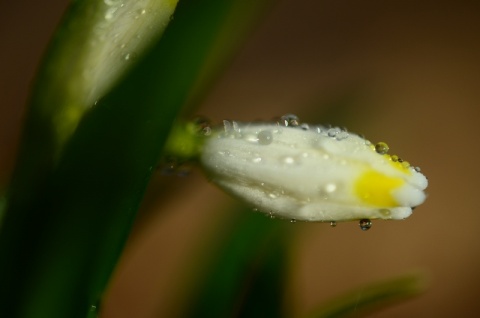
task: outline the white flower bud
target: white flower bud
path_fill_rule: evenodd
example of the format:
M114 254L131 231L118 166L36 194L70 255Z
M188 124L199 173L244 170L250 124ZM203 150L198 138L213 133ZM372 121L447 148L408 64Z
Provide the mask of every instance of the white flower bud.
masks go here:
M244 124L224 121L224 132L215 132L205 141L200 161L212 182L261 211L284 218L309 221L344 221L364 219L403 219L411 215L412 209L425 201L424 190L427 186L427 180L423 174L396 157L386 154L388 147L383 143L379 143L376 147L366 140L356 135L337 128L312 127L304 126L293 127L274 124Z

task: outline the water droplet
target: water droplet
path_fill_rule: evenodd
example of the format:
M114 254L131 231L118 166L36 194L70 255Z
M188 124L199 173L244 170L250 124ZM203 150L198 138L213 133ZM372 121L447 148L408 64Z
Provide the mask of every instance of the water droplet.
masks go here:
M292 219L291 218L290 223L295 223L298 221L296 219Z
M383 217L387 217L391 216L391 211L388 209L380 209L379 211L381 215L385 216Z
M330 224L331 227L336 227L337 226L337 222L335 221L331 221Z
M296 127L299 126L299 117L293 114L286 114L281 117L280 125L292 127Z
M405 168L409 168L410 167L410 163L407 161L403 161L401 162L403 167Z
M307 123L304 123L300 125L300 127L301 129L306 131L309 130L310 127L309 126Z
M261 145L268 145L272 143L273 139L272 132L269 130L263 130L258 133L258 143Z
M418 167L414 167L414 170L417 172L421 172L421 168L417 166Z
M387 154L389 150L389 146L384 142L378 142L375 146L375 151L380 154Z
M228 134L232 132L233 128L232 124L231 122L227 120L223 120L223 124L225 133Z
M360 229L363 231L365 231L369 230L372 226L372 221L369 219L361 219L359 222Z
M234 121L232 121L232 126L234 131L239 134L241 133L241 130L239 125L238 122Z
M211 125L210 120L204 117L197 117L192 120L192 121L194 133L205 136L207 136L211 134Z
M275 216L271 210L269 213L268 212L270 218L273 219L275 219Z
M340 131L338 128L331 128L327 131L327 135L330 137L336 137L337 135Z
M391 158L391 159L393 162L397 162L401 159L396 155L392 155Z
M340 132L336 135L336 139L339 140L343 140L349 137L349 133L346 131L342 131Z

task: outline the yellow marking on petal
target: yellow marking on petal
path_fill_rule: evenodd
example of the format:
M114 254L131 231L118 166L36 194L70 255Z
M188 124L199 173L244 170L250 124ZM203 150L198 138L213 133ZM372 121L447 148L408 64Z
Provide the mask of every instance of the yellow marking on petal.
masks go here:
M355 188L355 194L364 202L372 206L385 207L394 207L399 205L399 204L392 195L392 191L402 186L405 182L402 178L396 177L390 177L378 172L374 170L368 170L357 179L354 186Z
M385 154L385 158L389 161L392 166L393 167L409 175L413 173L412 172L410 168L409 170L410 164L406 161L399 161L399 160L398 156Z

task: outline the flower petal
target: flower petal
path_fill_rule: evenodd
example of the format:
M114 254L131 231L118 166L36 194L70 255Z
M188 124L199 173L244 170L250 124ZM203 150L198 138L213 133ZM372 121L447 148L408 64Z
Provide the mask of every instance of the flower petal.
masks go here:
M385 153L388 148L385 143L376 148L367 140L338 128L311 127L303 126L294 127L275 124L245 124L234 122L224 122L224 131L214 132L205 142L201 157L201 162L211 181L260 210L270 214L285 218L312 221L343 221L365 219L404 219L412 213L412 207L416 207L426 199L423 190L427 187L427 178L407 163Z

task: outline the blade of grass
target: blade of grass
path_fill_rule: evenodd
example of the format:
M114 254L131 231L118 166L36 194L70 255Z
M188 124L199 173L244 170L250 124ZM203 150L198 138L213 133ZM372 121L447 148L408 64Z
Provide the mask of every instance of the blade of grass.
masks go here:
M230 228L227 235L218 241L222 242L215 254L208 270L204 273L198 288L192 298L192 304L188 306L188 311L183 316L188 317L283 317L282 307L287 260L286 239L289 235L288 227L290 224L284 221L272 220L248 209L240 210L239 217Z
M75 131L64 147L53 168L44 170L44 161L51 161L55 150L53 122L47 115L32 112L26 125L26 130L45 132L26 142L17 168L16 181L10 190L8 208L0 236L0 251L2 255L0 262L0 307L4 315L10 317L85 317L91 305L98 302L123 246L149 178L156 164L173 121L186 102L203 66L226 23L234 3L240 1L208 0L202 2L185 0L180 3L175 18L160 41L110 93L98 102L96 106L84 114ZM245 25L239 25L229 31L233 39L244 31ZM38 166L44 175L33 186L28 182L36 176ZM42 147L31 140L43 140ZM24 158L25 154L35 154L34 158ZM49 155L41 155L44 149Z
M425 290L423 277L418 274L411 274L381 282L374 283L350 292L330 301L306 317L312 318L329 317L329 318L340 317L362 316L379 309L393 304L401 302L418 295Z

